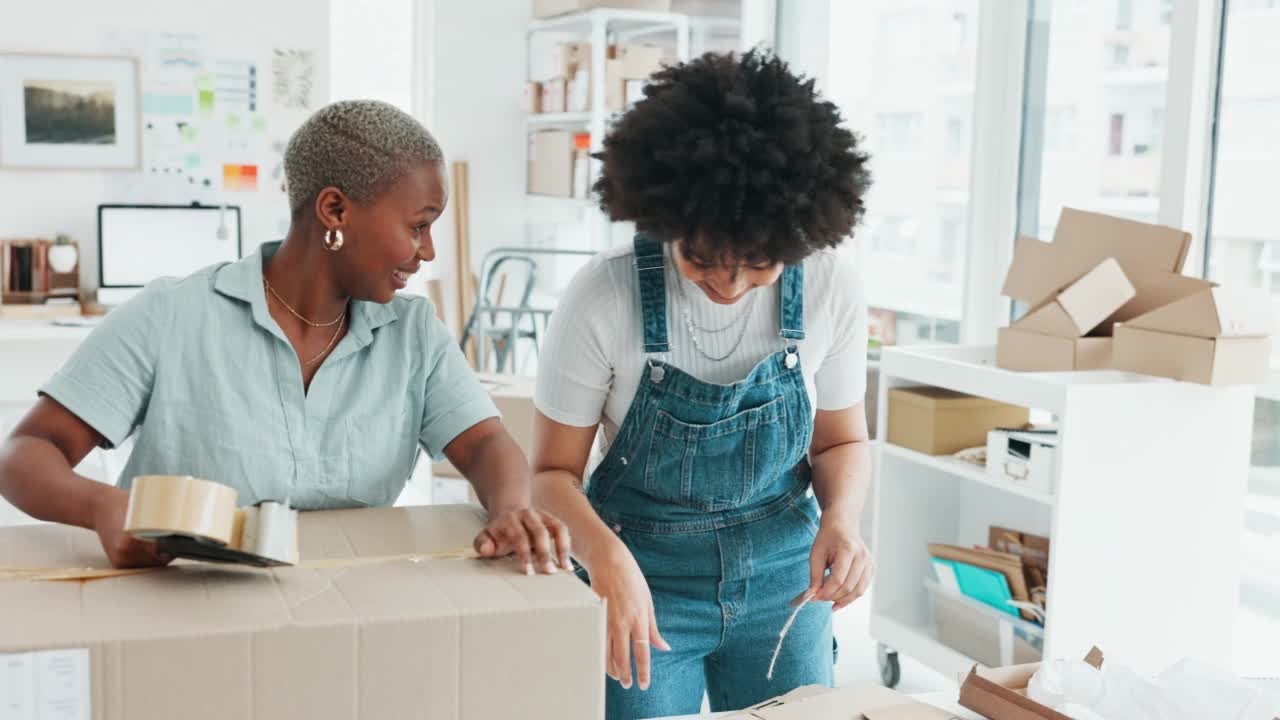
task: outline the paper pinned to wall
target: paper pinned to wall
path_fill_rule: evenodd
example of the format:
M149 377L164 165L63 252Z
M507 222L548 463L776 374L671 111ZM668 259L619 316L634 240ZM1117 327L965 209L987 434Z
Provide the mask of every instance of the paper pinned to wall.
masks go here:
M315 106L314 92L316 64L315 59L316 53L312 50L290 49L274 49L272 57L272 98L275 105L283 109L296 110L312 110Z

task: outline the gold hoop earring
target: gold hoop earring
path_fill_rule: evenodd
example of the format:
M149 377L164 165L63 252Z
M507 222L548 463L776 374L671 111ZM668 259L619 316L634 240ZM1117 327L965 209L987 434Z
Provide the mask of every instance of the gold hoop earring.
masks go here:
M325 248L330 251L338 251L343 246L344 238L342 231L335 228L327 231L322 241Z

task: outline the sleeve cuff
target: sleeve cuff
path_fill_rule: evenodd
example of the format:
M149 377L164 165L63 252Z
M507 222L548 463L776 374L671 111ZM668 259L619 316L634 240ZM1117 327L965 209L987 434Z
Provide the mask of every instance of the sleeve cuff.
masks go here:
M431 426L420 438L421 443L434 462L438 462L444 458L444 448L465 431L487 419L500 416L496 406L487 395L482 395L455 408L432 422Z
M549 405L544 399L535 397L534 406L543 415L554 422L571 427L585 428L597 425L601 422L601 417L597 416L593 419L585 416L566 411Z
M90 426L104 438L103 448L112 449L125 441L132 430L132 418L127 417L105 402L101 393L90 388L72 375L59 371L46 383L38 389L38 394L50 397Z

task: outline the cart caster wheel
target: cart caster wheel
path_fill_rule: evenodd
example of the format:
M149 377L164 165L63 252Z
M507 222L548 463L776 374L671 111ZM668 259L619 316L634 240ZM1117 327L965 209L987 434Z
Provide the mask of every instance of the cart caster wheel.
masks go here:
M884 686L891 689L896 687L901 679L901 671L898 653L882 644L878 644L877 651L881 680Z

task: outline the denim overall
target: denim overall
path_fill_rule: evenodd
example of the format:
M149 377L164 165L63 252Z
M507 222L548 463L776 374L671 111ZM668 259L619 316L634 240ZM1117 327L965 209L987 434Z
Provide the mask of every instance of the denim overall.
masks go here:
M729 386L703 382L651 356L669 351L663 244L642 235L635 239L647 366L629 410L605 459L592 475L586 494L597 512L631 550L651 589L659 629L673 651L652 650L650 690L624 689L617 681L607 680L607 718L617 720L698 713L705 690L713 711L739 709L806 684L832 685L833 665L830 604L810 604L800 612L787 636L770 682L766 677L778 635L793 609L787 603L809 586L808 558L818 527L817 503L807 492L811 482L807 454L813 430L812 413L794 341L803 339L803 267L789 265L781 275L781 350L762 360L745 379Z

